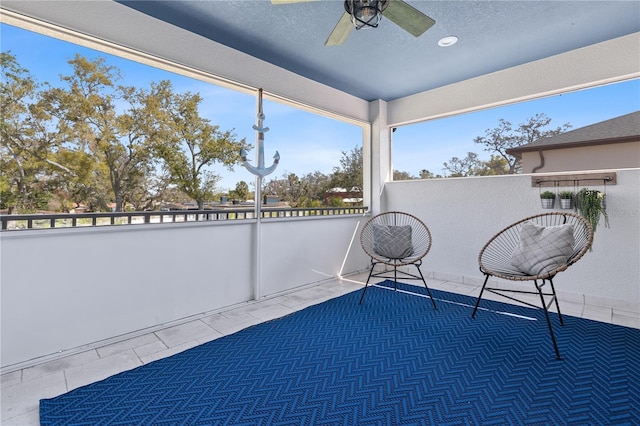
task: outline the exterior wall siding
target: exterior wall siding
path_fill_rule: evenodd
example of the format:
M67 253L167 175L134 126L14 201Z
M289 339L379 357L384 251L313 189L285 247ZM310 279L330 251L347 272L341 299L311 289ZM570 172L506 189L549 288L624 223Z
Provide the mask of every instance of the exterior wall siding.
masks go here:
M564 171L597 170L615 168L635 168L640 167L640 141L623 143L558 149L543 149L544 161L544 167L535 169L541 165L539 152L523 152L522 157L523 172L528 173L536 172L540 173Z

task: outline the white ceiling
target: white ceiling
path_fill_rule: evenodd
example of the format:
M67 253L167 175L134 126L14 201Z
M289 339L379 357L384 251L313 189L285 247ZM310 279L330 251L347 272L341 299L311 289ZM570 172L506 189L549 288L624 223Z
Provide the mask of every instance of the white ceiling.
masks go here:
M640 31L640 1L406 1L411 5L434 19L437 23L420 37L416 38L385 18L376 29L352 31L344 44L339 46L324 46L324 42L344 11L343 2L334 0L275 5L268 0L202 1L176 0L119 0L118 2L149 15L365 100L381 99L388 101L497 71ZM460 39L456 45L446 48L437 46L438 39L453 34Z

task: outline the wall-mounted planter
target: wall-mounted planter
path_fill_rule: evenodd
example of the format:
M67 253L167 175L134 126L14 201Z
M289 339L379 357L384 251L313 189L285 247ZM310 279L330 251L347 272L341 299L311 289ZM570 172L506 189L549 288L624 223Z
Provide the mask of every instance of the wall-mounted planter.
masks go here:
M554 193L549 191L545 191L540 194L541 204L543 209L551 209L554 207L555 201L555 195Z
M554 199L541 199L541 204L543 209L553 209L554 207Z
M573 206L574 193L571 191L563 191L559 193L560 203L560 208L563 209L571 209Z
M572 199L570 198L560 198L560 208L563 209L571 209L572 207Z

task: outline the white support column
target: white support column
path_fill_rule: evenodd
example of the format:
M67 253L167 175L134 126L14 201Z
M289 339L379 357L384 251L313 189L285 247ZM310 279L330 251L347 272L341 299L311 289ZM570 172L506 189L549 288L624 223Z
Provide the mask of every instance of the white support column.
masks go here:
M367 157L366 144L363 152L363 156L366 164L368 156L370 167L371 197L370 207L372 214L378 214L383 208L383 201L381 197L384 184L392 179L391 145L390 130L388 126L387 109L387 102L380 100L369 102L369 110L371 125L371 131L369 148L370 150Z

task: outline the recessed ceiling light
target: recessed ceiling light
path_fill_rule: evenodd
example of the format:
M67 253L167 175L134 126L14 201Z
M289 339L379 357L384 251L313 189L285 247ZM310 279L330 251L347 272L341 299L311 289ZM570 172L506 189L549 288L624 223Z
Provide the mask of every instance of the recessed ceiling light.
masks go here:
M438 41L438 45L441 47L448 47L453 45L457 43L458 39L458 37L454 36L448 36L443 38Z

